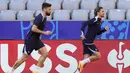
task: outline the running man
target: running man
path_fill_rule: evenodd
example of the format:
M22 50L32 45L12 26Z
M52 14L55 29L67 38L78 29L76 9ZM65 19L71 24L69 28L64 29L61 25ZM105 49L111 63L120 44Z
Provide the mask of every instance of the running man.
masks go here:
M104 29L101 30L101 27L102 19L104 16L104 11L103 7L97 7L96 9L95 7L94 13L95 17L87 21L85 21L81 28L81 34L82 32L81 37L83 43L83 47L84 51L83 50L84 59L80 61L79 62L78 68L80 72L82 71L86 64L93 61L98 60L101 58L101 55L97 47L95 46L94 41L96 36L101 34L109 29L107 25ZM85 28L88 24L88 30L86 34L84 34L85 32L84 33Z
M46 25L47 15L48 17L51 13L52 8L51 10L51 4L47 3L43 3L42 6L42 12L38 15L35 17L32 27L28 33L26 37L24 42L23 53L22 57L16 61L12 68L13 69L9 71L9 73L13 73L15 69L19 67L22 63L26 61L28 57L32 52L33 50L37 50L41 55L41 56L38 61L37 66L37 71L32 72L35 73L39 73L39 70L42 65L47 57L48 55L47 49L40 39L41 34L47 35L51 35L52 34L51 31L43 31Z

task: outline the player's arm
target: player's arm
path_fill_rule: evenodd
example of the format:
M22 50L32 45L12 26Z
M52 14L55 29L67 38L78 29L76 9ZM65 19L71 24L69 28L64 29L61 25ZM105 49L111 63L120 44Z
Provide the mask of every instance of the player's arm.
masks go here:
M81 34L84 35L84 31L86 26L87 26L87 21L86 21L82 24L81 29Z
M52 33L49 31L43 31L38 29L38 27L41 22L43 18L39 16L36 16L33 22L33 25L31 30L34 32L46 35L50 35Z
M52 34L51 33L50 31L43 31L39 30L37 26L35 25L32 26L32 31L38 33L48 35Z
M109 27L107 25L105 28L100 31L97 35L99 35L103 33L109 29Z
M94 21L95 23L96 18L92 18L94 19L91 19L87 21L84 22L81 27L81 34L84 35L84 31L87 25L89 26L90 24L90 26L93 25Z
M81 29L81 36L80 36L83 41L85 38L84 32L85 28L87 25L87 21L86 21L82 24Z

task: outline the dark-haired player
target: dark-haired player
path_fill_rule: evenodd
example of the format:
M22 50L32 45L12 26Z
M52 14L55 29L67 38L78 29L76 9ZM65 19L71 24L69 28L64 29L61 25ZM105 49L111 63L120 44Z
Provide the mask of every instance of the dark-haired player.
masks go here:
M95 46L94 41L96 36L99 35L108 30L108 29L107 25L104 29L101 30L102 19L104 16L104 11L103 7L97 7L96 9L95 7L94 13L95 17L87 21L85 21L81 28L81 34L82 32L81 36L81 40L82 38L84 52L83 55L84 55L84 59L80 61L79 62L78 68L80 72L81 72L85 65L90 62L97 60L99 60L101 57L101 55L97 47ZM86 34L84 32L86 26L88 26L88 30Z
M51 31L44 31L44 27L46 26L47 15L48 17L51 13L52 8L51 10L51 4L47 3L43 3L42 6L42 12L38 15L35 17L33 24L29 32L28 32L24 42L23 53L22 57L16 61L12 68L8 73L13 73L14 70L19 67L22 63L26 61L28 57L32 52L33 50L37 50L41 55L41 56L38 61L37 66L37 71L32 72L35 73L39 73L39 70L42 65L47 57L48 54L47 49L40 39L40 35L42 34L46 35L50 35L51 33Z

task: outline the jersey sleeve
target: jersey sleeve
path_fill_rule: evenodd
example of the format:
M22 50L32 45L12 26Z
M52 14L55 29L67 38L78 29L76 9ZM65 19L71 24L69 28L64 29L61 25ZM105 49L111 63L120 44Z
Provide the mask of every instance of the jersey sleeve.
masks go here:
M86 26L87 26L87 21L86 21L82 24L81 29L81 34L84 35L84 31Z
M88 25L89 26L95 26L95 23L100 23L101 22L101 18L96 17L90 20L89 19L87 23Z
M99 35L105 32L106 31L107 31L105 28L101 30L100 31L100 32L96 34Z
M96 20L98 19L94 18L90 20L88 20L87 24L88 22L88 26L92 26L96 24L94 23L98 21Z
M43 17L38 16L36 16L33 23L34 25L39 26L40 22L41 24L42 18Z
M83 22L82 26L81 27L81 33L83 36L84 32L84 31L87 25L90 26L94 24L92 23L94 23L96 19L94 18L92 19L91 19L87 21Z

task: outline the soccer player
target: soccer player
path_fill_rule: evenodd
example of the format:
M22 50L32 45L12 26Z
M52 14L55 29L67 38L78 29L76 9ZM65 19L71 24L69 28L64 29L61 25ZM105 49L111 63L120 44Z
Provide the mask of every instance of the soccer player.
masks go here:
M38 61L37 66L37 71L32 72L35 73L39 73L39 70L42 65L47 57L48 55L47 49L40 39L41 34L48 35L52 34L51 31L44 31L44 29L46 25L47 15L48 17L51 13L52 8L51 10L51 4L47 3L43 3L42 6L42 12L38 15L36 16L33 22L32 28L30 30L27 34L27 35L24 42L23 53L22 57L16 61L12 68L13 69L9 71L9 73L13 73L14 70L19 67L22 63L26 61L28 57L32 52L33 50L37 50L41 55L41 56Z
M97 7L96 9L95 7L94 13L95 17L87 21L85 21L81 28L81 34L82 32L81 36L81 40L82 38L84 53L83 51L84 59L80 61L79 62L78 68L80 72L81 72L87 63L98 60L101 58L101 55L97 47L95 46L94 41L96 36L101 34L109 29L107 25L104 29L101 30L101 27L102 19L104 16L104 11L103 7ZM88 26L88 30L86 34L84 34L85 32L84 31L86 26Z

